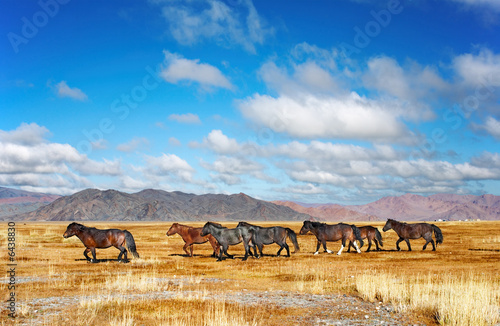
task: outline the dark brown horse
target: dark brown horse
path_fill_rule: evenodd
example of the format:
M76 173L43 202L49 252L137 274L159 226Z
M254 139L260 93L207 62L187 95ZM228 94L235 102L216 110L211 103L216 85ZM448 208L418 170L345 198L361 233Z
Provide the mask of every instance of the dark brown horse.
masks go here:
M317 247L314 255L318 254L322 243L325 251L326 252L331 253L333 252L326 248L326 241L335 241L342 240L342 245L337 255L341 254L346 245L346 241L351 241L355 246L358 253L361 253L360 249L363 245L363 241L361 237L359 229L354 225L350 225L342 223L334 225L329 225L324 223L308 221L304 221L299 234L304 235L309 232L313 233L317 238ZM360 246L358 247L354 240L360 241Z
M129 250L135 258L139 258L139 254L137 253L134 239L131 233L126 230L112 229L101 230L93 227L87 227L81 224L74 222L68 225L67 229L63 235L64 239L76 235L82 242L86 248L84 252L85 258L92 263L97 263L96 254L96 248L108 248L112 246L120 250L120 254L118 256L118 261L123 262L128 262L127 251L124 246L126 244ZM92 254L93 258L92 260L88 255L89 250ZM121 260L122 256L125 257L123 261Z
M409 251L412 251L410 244L409 239L418 239L422 237L426 240L423 250L425 250L429 242L431 243L433 248L432 250L435 251L437 244L443 243L443 236L441 231L435 224L421 223L409 224L397 221L392 219L388 219L383 229L384 233L385 232L392 229L396 232L399 237L396 243L397 250L400 251L399 242L406 241ZM433 230L435 235L436 241L436 246L432 238Z
M364 226L362 227L357 227L360 231L361 237L363 239L367 239L368 241L368 248L366 252L370 251L372 245L372 241L375 243L377 251L381 250L378 245L383 246L383 242L381 234L378 229L372 226ZM354 247L351 241L349 244L348 252L350 252L351 247Z
M210 234L205 236L201 236L202 227L197 227L197 228L177 223L173 223L166 235L169 236L176 234L179 234L185 242L183 249L189 257L193 257L193 244L202 244L208 241L211 245L213 249L213 257L216 257L219 251L219 246L216 239ZM191 250L188 253L188 247Z

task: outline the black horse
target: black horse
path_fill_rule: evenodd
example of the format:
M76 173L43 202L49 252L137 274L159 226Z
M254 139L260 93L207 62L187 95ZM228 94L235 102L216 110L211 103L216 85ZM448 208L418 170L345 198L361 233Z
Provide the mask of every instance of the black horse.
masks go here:
M391 219L388 219L383 229L384 233L385 232L392 229L396 232L399 237L396 243L397 250L400 251L399 243L403 241L407 242L408 250L410 251L412 250L410 244L409 239L418 239L422 237L426 240L426 242L423 247L424 251L429 243L431 243L433 248L432 250L435 251L437 244L443 243L443 236L440 228L433 224L423 223L408 224ZM436 246L432 237L433 231L436 239Z
M235 245L243 242L245 250L245 255L243 259L244 261L247 260L249 253L249 244L251 241L253 234L251 231L242 228L238 228L230 229L220 227L220 225L211 222L207 222L204 226L202 230L200 235L203 236L210 234L216 239L220 246L219 255L217 261L221 261L223 252L227 257L232 258L233 260L234 256L227 253L228 245Z
M319 253L319 249L322 243L325 252L331 253L333 252L326 248L326 241L335 241L342 240L342 245L337 255L341 254L346 245L346 241L351 241L355 246L358 253L361 253L360 249L363 245L363 241L361 237L359 229L354 225L350 225L342 223L334 225L329 225L324 223L308 221L304 221L299 234L304 235L309 232L313 233L317 238L317 246L315 255ZM360 246L358 247L354 240L360 241Z
M63 235L64 239L76 235L82 242L86 248L84 252L85 258L92 263L97 263L96 254L96 248L108 248L112 246L120 250L120 254L118 256L118 261L122 262L121 258L124 257L123 262L128 262L127 251L124 246L125 242L132 255L136 258L140 258L136 250L136 245L132 234L126 230L112 229L101 230L93 227L87 227L81 224L74 222L68 225L67 229ZM92 254L93 258L92 260L88 255L89 250Z
M286 241L287 235L290 239L294 245L295 252L301 251L300 250L295 232L289 228L285 228L280 226L264 227L259 226L250 224L246 222L239 222L237 228L245 228L253 232L253 236L252 241L254 245L258 248L261 256L264 256L263 251L263 245L268 245L274 243L278 244L280 248L277 253L278 257L284 248L287 252L287 257L290 257L290 252L289 247ZM258 257L257 253L256 251L257 259Z

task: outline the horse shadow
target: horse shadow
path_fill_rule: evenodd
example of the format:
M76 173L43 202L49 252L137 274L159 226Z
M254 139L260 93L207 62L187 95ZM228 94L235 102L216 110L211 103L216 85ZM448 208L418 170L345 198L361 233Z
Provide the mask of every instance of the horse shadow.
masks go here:
M112 262L121 262L120 260L116 259L96 259L97 263ZM75 261L85 261L89 263L91 262L86 259L75 259Z

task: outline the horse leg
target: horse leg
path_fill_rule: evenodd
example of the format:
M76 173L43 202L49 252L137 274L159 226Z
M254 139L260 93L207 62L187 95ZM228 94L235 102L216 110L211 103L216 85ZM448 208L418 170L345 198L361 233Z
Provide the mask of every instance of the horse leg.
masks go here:
M404 241L404 239L400 237L397 241L396 244L397 250L400 251L401 251L401 248L399 247L399 243L403 241Z
M408 247L409 251L412 251L410 244L410 243L409 239L405 239L406 242Z
M228 250L228 246L227 244L223 246L223 249L224 253L228 258L233 259L234 259L234 256L229 254L228 255L227 248Z
M317 241L317 247L315 252L314 255L317 255L319 253L319 249L321 245L321 243L318 239Z
M185 246L184 244L183 249L187 255L191 257L190 254L187 249L191 244L187 243L185 243Z
M349 243L347 252L349 253L351 248L352 247L353 247L351 240Z
M380 251L380 248L377 240L375 239L373 240L376 246L376 250L379 251Z
M91 259L88 255L88 252L90 252L90 248L86 248L84 251L84 253L83 253L85 257L87 260L88 261L89 261L90 263Z
M92 252L93 260L91 260L91 263L96 263L98 262L96 258L96 251L94 247L92 247L91 249L90 247L91 254Z
M369 238L368 241L368 250L367 248L366 252L369 252L371 248L372 244L372 242Z
M341 255L342 252L345 247L346 239L343 238L342 241L341 247L340 249L337 253L337 255Z
M284 245L287 252L287 257L290 257L290 252L288 244L285 242Z
M326 241L324 239L323 243L324 251L330 254L334 252L332 251L328 249L327 249L326 245Z
M361 251L359 247L356 242L357 241L353 241L354 246L357 252L357 253L361 253Z

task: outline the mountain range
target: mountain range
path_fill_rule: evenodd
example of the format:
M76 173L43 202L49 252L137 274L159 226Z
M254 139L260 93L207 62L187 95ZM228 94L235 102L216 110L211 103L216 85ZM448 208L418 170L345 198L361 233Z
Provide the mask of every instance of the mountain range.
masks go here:
M363 205L355 205L341 206L336 204L332 204L309 206L303 206L293 202L274 201L276 203L287 206L297 211L308 214L314 217L328 221L339 221L339 220L358 221L385 220L389 218L404 221L464 220L467 219L496 220L500 220L500 196L489 195L487 194L479 196L471 195L437 194L425 197L413 194L406 194L401 196L391 196L382 198L374 202Z
M280 220L304 220L312 217L293 210L287 207L274 204L270 202L255 199L242 193L231 195L214 194L198 195L176 192L170 192L149 189L130 194L114 190L107 190L87 189L71 195L59 198L49 204L31 212L10 216L11 220L41 221L104 221L109 220L118 221L206 221L210 220L225 221L232 221L251 220L255 221Z
M86 189L69 196L61 196L36 193L0 187L0 219L36 221L102 221L106 220L123 221L236 221L244 220L251 221L295 221L314 219L329 222L352 221L384 221L388 218L405 221L463 220L467 219L500 220L500 196L488 195L477 196L473 195L438 194L425 197L413 194L385 197L374 202L363 205L313 204L305 204L289 201L278 201L270 202L256 199L242 193L230 195L216 194L197 195L180 192L171 192L149 189L131 194L113 190Z
M0 218L33 211L52 202L62 196L24 191L15 189L0 187Z

